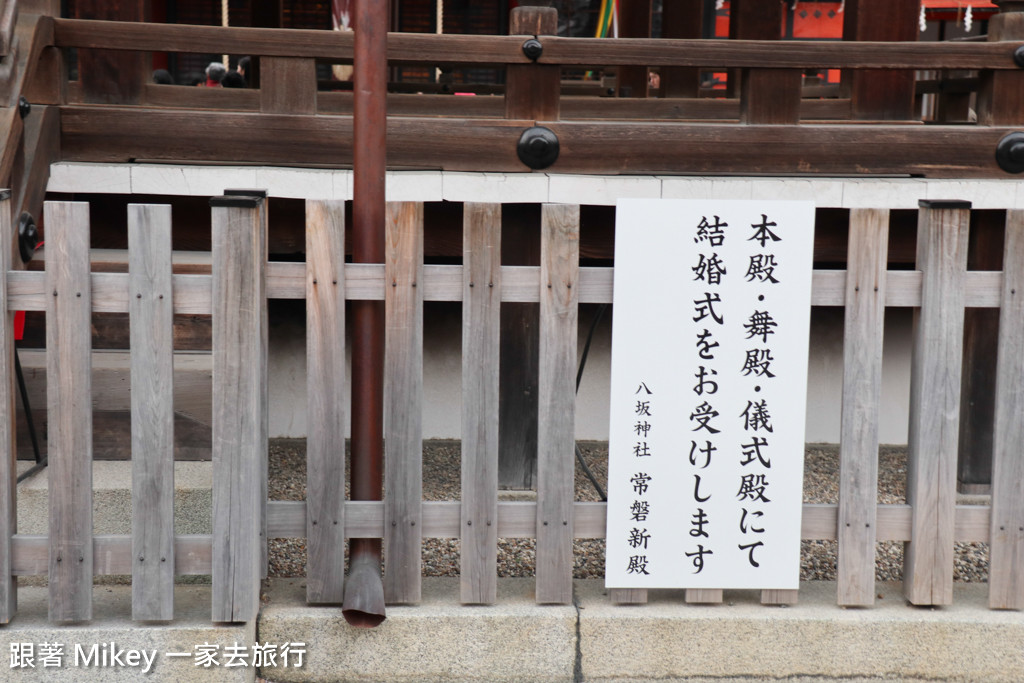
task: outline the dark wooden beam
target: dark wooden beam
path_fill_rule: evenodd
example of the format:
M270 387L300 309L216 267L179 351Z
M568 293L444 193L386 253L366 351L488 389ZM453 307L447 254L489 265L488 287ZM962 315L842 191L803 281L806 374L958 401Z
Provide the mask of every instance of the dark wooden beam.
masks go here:
M151 56L146 52L132 53L109 50L81 50L78 54L79 75L86 101L93 103L117 104L140 103L143 84L150 80ZM130 23L149 21L148 0L77 0L74 5L75 15L78 19L102 20Z
M551 171L575 173L816 173L911 174L934 177L1008 178L996 163L994 151L1000 139L1013 129L997 127L898 125L806 125L798 126L705 124L683 125L673 122L545 122L559 137L562 152ZM62 156L65 160L122 162L134 159L298 164L331 167L352 163L352 123L349 117L153 110L138 108L68 106L61 109ZM395 117L388 120L389 167L507 172L526 170L516 155L516 144L528 121L411 118Z
M857 71L843 75L849 84L854 118L878 120L905 120L915 118L913 110L914 98L914 73L910 71L887 70L870 73ZM844 41L916 41L919 33L918 20L920 9L920 0L847 0L845 7L844 24ZM950 45L942 42L941 46L945 47Z
M844 43L808 41L620 39L616 40L552 37L544 39L544 52L538 63L597 68L610 65L778 68L921 69L979 69L1018 70L1012 55L1024 42L891 43L875 41ZM65 47L181 52L207 52L272 56L312 57L343 62L352 60L352 34L315 30L286 30L155 24L137 24L59 19L55 21L55 44ZM524 36L490 36L395 33L388 36L389 64L478 65L529 64L521 49Z

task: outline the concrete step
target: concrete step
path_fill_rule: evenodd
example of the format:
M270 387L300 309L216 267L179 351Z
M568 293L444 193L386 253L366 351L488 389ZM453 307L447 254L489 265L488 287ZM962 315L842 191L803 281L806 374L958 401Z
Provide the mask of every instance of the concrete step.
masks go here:
M611 606L600 581L576 581L576 606L539 606L534 603L532 579L501 579L496 606L460 606L458 579L425 579L421 606L389 607L386 622L370 632L347 627L337 607L307 607L302 579L271 579L259 625L260 639L303 641L309 656L303 671L265 668L260 674L273 681L648 681L865 680L1018 682L1024 669L1024 622L1019 613L988 610L986 584L956 584L953 606L934 609L907 606L898 584L879 584L875 608L846 610L835 605L836 583L816 582L801 584L799 605L784 608L760 606L757 591L726 591L723 605L685 605L681 591L651 591L651 603L643 606Z
M131 534L131 464L126 461L93 461L93 517L95 534ZM208 534L212 532L212 463L208 461L175 461L175 530L177 534ZM48 486L49 468L45 468L18 485L18 533L23 534L48 534ZM32 465L19 461L19 472Z
M188 681L245 683L254 681L257 667L251 666L252 648L256 641L255 625L215 625L210 622L211 595L209 586L177 586L175 592L175 620L171 624L131 621L131 586L95 586L93 594L94 621L60 627L47 621L47 588L21 587L18 596L18 614L10 624L0 629L0 647L3 651L4 664L0 670L0 680L23 683L84 683L117 680ZM219 665L206 667L197 663L196 656L210 650L217 652ZM249 654L248 665L226 667L226 654L240 655L244 650ZM32 666L24 659L14 660L15 655L26 655L31 645ZM169 653L190 654L170 657ZM112 650L120 656L110 657Z

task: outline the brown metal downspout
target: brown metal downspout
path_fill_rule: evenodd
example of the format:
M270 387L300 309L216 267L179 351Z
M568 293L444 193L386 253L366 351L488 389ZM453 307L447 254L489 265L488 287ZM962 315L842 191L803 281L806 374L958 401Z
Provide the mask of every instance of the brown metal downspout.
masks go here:
M352 247L354 263L383 264L385 259L385 207L386 115L388 2L384 0L356 0L354 16L354 189ZM352 425L351 500L381 500L383 483L383 366L385 329L383 301L353 300L351 309L353 320L352 376ZM346 582L342 613L349 625L366 628L375 627L385 620L384 592L381 576L381 539L351 539L350 544L350 573Z

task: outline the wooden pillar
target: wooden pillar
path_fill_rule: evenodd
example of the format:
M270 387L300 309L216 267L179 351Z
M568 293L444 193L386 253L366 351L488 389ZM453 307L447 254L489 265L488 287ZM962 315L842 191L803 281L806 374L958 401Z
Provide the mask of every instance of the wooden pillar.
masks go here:
M914 72L909 70L856 70L843 75L844 82L849 83L853 117L858 119L901 120L914 118ZM919 33L920 0L846 0L843 34L844 40L874 41L916 41Z
M981 71L981 83L978 95L978 123L982 125L999 126L1011 126L1024 124L1024 71L1018 70L993 71ZM988 36L990 42L1024 40L1024 0L994 0L1000 7L1001 12L990 18Z
M662 37L674 39L702 39L703 12L704 0L676 0L664 3L662 15ZM697 97L699 93L700 79L700 69L695 67L662 67L660 71L660 81L659 96L664 97Z
M619 36L625 38L651 38L652 0L619 0ZM620 66L618 70L618 96L623 97L639 97L644 98L648 96L648 68L644 66Z
M506 77L506 118L550 121L559 119L560 77L560 67L556 65L527 64L508 66ZM519 7L512 10L509 35L532 35L536 36L553 35L557 34L557 12L554 8L532 7Z
M501 307L499 397L499 488L516 490L532 488L537 460L537 444L539 309L534 303L503 303ZM560 72L557 66L530 64L509 66L507 73L506 100L506 118L536 121L559 119ZM539 211L534 207L523 205L507 205L502 213L501 256L503 265L540 265ZM551 8L520 7L512 10L509 31L511 35L554 35L557 31L557 11Z
M741 122L755 124L792 124L798 122L802 80L801 70L791 69L741 69L738 77L741 102ZM774 0L733 0L730 11L730 39L777 40L781 37L784 5ZM730 90L734 95L737 91L735 85L735 71L730 74Z
M140 103L145 84L150 80L151 58L149 53L109 50L80 50L78 54L79 76L85 101L93 103ZM149 21L149 0L77 0L75 4L75 18L132 22Z

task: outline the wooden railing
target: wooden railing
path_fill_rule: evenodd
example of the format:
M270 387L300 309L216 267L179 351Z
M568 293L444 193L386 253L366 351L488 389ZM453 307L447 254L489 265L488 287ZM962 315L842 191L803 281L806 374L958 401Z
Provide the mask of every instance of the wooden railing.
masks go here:
M501 96L453 97L449 95L396 93L389 96L389 163L392 167L473 171L524 172L532 169L516 152L524 130L541 125L556 135L561 151L548 172L654 174L658 173L893 174L939 177L1013 177L996 162L996 147L1024 118L1012 112L1022 70L1013 59L1024 41L912 43L633 39L601 40L537 36L543 52L532 62L522 46L533 35L490 36L390 34L388 56L391 65L504 67L507 84ZM65 94L60 86L36 87L41 103L60 105L61 158L82 161L157 160L348 166L352 154L351 93L317 91L315 61L346 62L353 60L352 36L334 32L128 23L45 18L52 23L52 45L59 49L250 54L260 57L261 89L241 90L141 85L121 104L96 105L97 98L75 82ZM800 70L826 68L853 70L929 69L975 70L979 72L978 125L906 125L915 121L863 121L852 118L850 99L801 97ZM728 70L742 81L760 72L782 75L728 98L620 98L561 95L561 70L600 67L696 67ZM61 71L48 63L47 77Z
M48 575L53 621L89 619L94 574L132 574L135 619L171 619L174 575L213 574L213 621L249 621L256 616L259 580L266 566L266 537L307 538L307 597L310 603L336 603L343 590L343 545L345 538L383 538L391 565L405 568L386 583L389 602L419 603L422 537L460 537L463 602L495 603L497 538L537 538L537 600L563 603L571 600L572 540L605 537L606 504L573 501L574 377L578 304L612 302L613 267L579 267L579 210L571 205L545 205L539 229L544 257L539 267L499 266L501 205L465 205L463 265L424 265L422 206L410 203L388 205L386 264L344 264L344 203L307 201L307 263L265 262L263 255L268 220L262 198L214 198L212 274L171 275L170 207L134 205L129 208L130 273L89 273L87 204L48 202L46 273L12 271L9 249L0 249L0 297L7 310L43 310L47 316L48 354L50 523L47 537L15 533L16 492L11 457L0 459L0 570L9 580L0 584L2 621L13 618L16 575ZM1024 335L1024 210L1007 210L1003 271L966 271L970 208L965 202L921 202L916 271L887 271L888 210L851 210L848 271L814 271L811 305L846 307L839 504L804 504L801 537L839 541L838 604L865 605L873 603L876 541L906 541L905 594L913 604L942 605L952 601L954 542L990 542L990 606L1024 609L1024 570L1016 560L1024 548L1024 502L1018 494L1024 474L1018 446L1024 436L1019 401ZM91 519L91 408L89 402L91 312L128 312L132 328L133 536L93 536ZM213 534L204 536L175 536L173 525L171 314L213 314L213 338ZM344 300L384 299L388 324L386 376L386 469L384 502L345 502L343 432ZM308 499L304 502L266 501L266 299L306 299L308 383L311 431L307 444ZM498 313L503 302L540 302L540 415L540 421L537 502L497 501ZM461 301L463 306L463 501L423 502L421 434L424 301ZM964 309L1000 308L992 506L956 504L955 481ZM876 496L883 312L888 305L919 309L912 366L910 452L907 505L878 505ZM14 413L11 327L0 325L0 435L12 444ZM612 591L613 602L644 602L645 591ZM795 591L764 591L764 603L793 602ZM719 602L722 591L690 591L688 601ZM2 210L0 228L8 244L15 236Z

